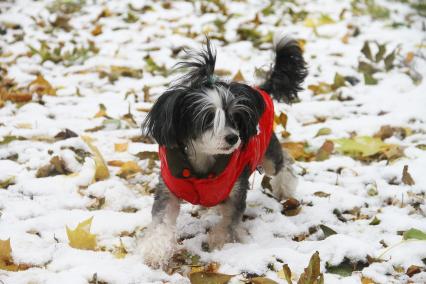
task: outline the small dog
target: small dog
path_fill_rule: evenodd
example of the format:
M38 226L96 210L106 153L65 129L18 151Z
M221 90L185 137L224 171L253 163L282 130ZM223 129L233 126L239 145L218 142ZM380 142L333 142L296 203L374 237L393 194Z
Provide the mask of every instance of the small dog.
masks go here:
M260 165L265 171L266 175L272 177L271 184L274 196L279 199L290 197L296 189L297 178L292 168L293 160L282 148L272 129L274 114L271 96L278 101L290 102L295 99L307 74L306 64L303 58L301 49L296 41L286 37L274 36L275 61L264 83L257 88L238 82L229 82L216 77L214 73L216 55L208 39L205 47L201 52L189 54L190 61L178 63L178 67L189 71L159 97L148 114L142 126L146 134L152 136L160 145L161 175L155 190L155 198L152 210L152 222L140 244L145 262L154 267L164 266L174 253L176 246L176 223L182 199L192 203L209 207L217 205L222 216L221 221L209 230L208 244L210 249L222 247L225 243L238 241L237 230L246 206L246 198L251 173Z

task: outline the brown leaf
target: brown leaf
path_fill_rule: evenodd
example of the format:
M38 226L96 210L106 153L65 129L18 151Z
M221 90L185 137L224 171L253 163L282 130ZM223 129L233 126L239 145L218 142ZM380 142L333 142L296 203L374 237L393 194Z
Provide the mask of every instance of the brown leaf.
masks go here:
M332 141L326 140L328 141L325 141L316 154L315 160L319 161L323 161L329 158L330 154L333 152L334 148L334 144Z
M305 142L284 142L286 143L282 143L282 147L286 149L293 158L294 159L300 161L307 161L311 160L314 156L315 154L310 152L306 152L305 149Z
M102 26L98 24L98 25L95 26L91 32L91 33L93 36L97 36L101 34L102 32Z
M189 276L191 284L226 284L233 277L235 276L231 275L228 275L219 273L203 272L194 272L196 273L191 273Z
M407 269L406 273L409 277L413 277L412 276L421 272L421 267L414 265L412 265Z
M39 178L51 176L62 175L66 175L72 173L66 169L65 163L59 156L55 156L51 158L50 163L38 169L37 174L36 172L36 177Z
M75 137L79 137L78 136L76 133L69 129L66 129L56 134L54 138L60 140L64 140Z
M283 203L282 215L283 214L287 216L295 216L299 213L301 209L301 205L299 201L293 198L291 198L287 200Z
M141 152L140 152L135 155L141 160L149 159L150 160L159 160L158 152L147 151Z
M313 194L318 197L325 198L330 196L330 194L322 191L318 191Z
M279 283L275 281L265 277L253 277L255 278L250 278L248 283L253 284L277 284Z
M405 184L410 186L415 184L415 182L408 171L408 165L404 165L402 176L402 182Z
M15 264L13 260L11 255L11 251L12 251L10 243L10 239L4 240L0 240L0 270L12 271L16 271L25 270L29 268L30 268L30 266L25 264L18 264L20 265Z
M289 117L285 114L287 113L281 112L278 117L276 114L274 117L274 122L279 125L283 125L281 126L285 129L287 124L288 118Z

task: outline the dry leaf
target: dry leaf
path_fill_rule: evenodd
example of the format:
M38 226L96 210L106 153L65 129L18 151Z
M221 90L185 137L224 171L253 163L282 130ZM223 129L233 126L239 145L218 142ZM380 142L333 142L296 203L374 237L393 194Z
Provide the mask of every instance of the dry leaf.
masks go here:
M93 217L92 217L78 224L74 230L69 229L67 225L66 228L67 234L69 241L69 245L74 248L88 250L95 250L97 244L96 239L96 235L90 233L91 224L92 224Z
M112 161L108 161L107 164L110 166L117 167L121 167L124 163L123 161L117 160L110 160Z
M234 81L240 82L244 82L245 80L245 79L241 71L242 70L238 70L238 71L234 76L232 79Z
M408 171L408 165L404 165L402 176L402 182L407 185L411 185L410 186L415 184L415 182Z
M315 158L318 161L323 161L329 158L330 154L333 152L334 148L334 144L332 141L326 140L328 141L325 141L318 151Z
M274 117L274 122L279 125L283 125L281 126L285 129L287 124L288 118L289 117L285 114L287 113L281 112L278 117L276 114Z
M409 64L413 61L414 57L414 53L413 52L409 52L406 54L405 61L408 65Z
M290 198L283 203L283 206L282 213L287 216L295 216L299 213L301 209L301 205L299 201L293 198Z
M191 284L226 284L233 277L235 277L233 275L229 275L217 273L205 272L195 272L197 273L192 273L189 275L190 281Z
M100 117L104 117L110 119L111 119L110 115L109 117L106 111L106 108L104 104L100 104L99 106L99 110L98 111L95 115L94 117L96 118Z
M367 277L362 276L361 280L361 284L376 284L376 282L375 282L371 279Z
M29 89L32 93L36 93L39 95L45 95L56 96L56 91L48 81L40 74L38 75L37 75L36 79L29 84Z
M113 254L117 259L121 259L126 257L127 253L128 253L120 237L120 245L116 247L116 248Z
M12 271L16 271L25 270L29 268L31 267L29 265L21 264L18 265L14 263L11 254L11 250L10 239L6 239L8 240L0 240L0 270Z
M412 265L408 267L406 272L407 276L412 277L412 276L421 272L421 267L414 265Z
M98 25L95 26L91 32L91 33L93 36L97 36L102 33L102 26L98 24Z
M282 143L282 147L286 149L292 157L294 159L300 161L307 161L311 160L314 156L314 153L306 152L305 149L305 143L303 142L284 142L286 143Z
M116 152L123 152L127 151L128 147L128 143L127 142L125 143L120 143L114 144L115 153Z
M141 169L137 163L133 161L129 161L122 164L119 172L118 175L119 176L126 179L135 175L140 172L141 172Z
M93 156L96 166L95 180L103 180L108 178L109 176L109 171L101 154L99 151L96 146L94 146L92 142L92 138L88 136L83 135L81 138L88 146L90 149L93 155Z

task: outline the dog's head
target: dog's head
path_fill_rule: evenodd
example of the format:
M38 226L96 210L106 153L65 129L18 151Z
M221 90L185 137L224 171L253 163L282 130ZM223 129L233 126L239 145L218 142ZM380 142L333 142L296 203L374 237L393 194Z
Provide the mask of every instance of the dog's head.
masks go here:
M237 82L229 82L219 79L214 73L216 55L208 39L206 45L200 53L188 53L189 61L179 63L178 68L186 69L187 73L178 79L176 83L158 98L144 122L143 127L147 134L152 136L159 144L170 148L177 147L193 147L198 151L211 155L222 154L230 154L239 147L243 147L251 137L257 134L258 123L265 106L261 95L253 88L245 84Z

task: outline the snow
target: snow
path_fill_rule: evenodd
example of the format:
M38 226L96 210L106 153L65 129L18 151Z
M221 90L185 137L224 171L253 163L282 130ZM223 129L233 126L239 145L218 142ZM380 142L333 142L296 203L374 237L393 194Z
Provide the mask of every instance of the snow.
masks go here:
M144 264L136 243L151 220L152 188L157 180L159 164L150 172L147 160L139 161L136 155L141 152L156 152L159 146L130 140L140 134L139 126L154 101L175 77L149 73L144 57L150 55L156 63L169 69L181 59L183 53L172 53L179 47L199 48L206 30L216 30L215 19L227 20L223 12L200 13L200 3L172 1L170 10L157 1L88 1L70 17L71 32L49 25L56 19L47 8L54 2L46 0L32 2L18 0L0 3L0 28L13 24L21 25L21 29L9 29L0 38L0 65L19 86L27 86L39 73L57 89L57 97L44 96L42 105L36 99L23 105L7 102L0 109L0 141L8 135L26 138L0 145L0 181L13 180L12 184L0 190L0 240L11 239L12 256L15 263L28 264L31 268L17 272L0 271L0 283L88 283L96 274L98 280L110 283L189 283L188 276L150 268ZM328 139L349 137L353 131L360 135L373 135L384 125L411 129L414 133L404 139L394 136L384 141L403 146L405 157L392 162L380 161L365 163L337 154L324 161L296 162L299 184L295 197L302 203L302 212L292 217L281 214L282 205L262 192L260 175L256 173L247 200L246 220L242 224L242 243L226 244L223 249L210 252L203 251L202 242L207 240L206 230L218 221L216 212L184 204L178 221L179 247L200 258L203 263L215 262L220 263L219 272L240 276L244 273L264 275L280 283L287 283L276 274L286 262L296 276L301 274L315 251L319 251L326 283L359 283L362 276L380 283L426 283L426 241L411 240L398 245L402 239L401 232L413 228L426 231L426 152L415 146L426 143L426 79L416 85L407 73L407 66L402 66L407 53L414 52L412 69L426 77L424 19L406 4L395 1L375 1L391 10L389 19L376 20L369 15L354 15L349 1L318 0L314 1L299 0L294 3L276 4L271 15L261 15L258 30L266 33L280 30L306 41L304 53L310 72L300 96L301 102L292 105L276 104L276 110L287 112L289 141L308 141L310 149L317 149ZM247 82L258 82L254 68L270 66L273 46L267 43L255 48L249 40L240 40L236 30L254 18L257 12L269 5L270 1L245 1L226 1L227 12L235 14L226 22L224 35L228 43L213 39L218 51L217 68L235 74L240 69ZM136 161L144 173L128 179L117 177L118 167L109 166L111 176L105 181L95 181L95 161L89 157L81 164L73 150L90 151L80 136L56 142L54 135L67 128L80 135L89 135L105 160ZM397 68L373 75L379 80L377 85L366 85L357 67L365 40L387 43L387 53L398 46ZM68 65L43 60L37 55L28 58L29 45L39 49L41 40L45 40L53 48L64 42L63 52L93 41L99 50L97 54L89 54L87 60ZM99 251L80 250L69 247L65 227L72 227L93 216L91 232L97 235ZM353 98L346 101L333 100L330 94L314 96L307 86L321 82L331 83L336 73L360 79L358 84L341 88L342 96ZM337 265L346 259L366 263L367 256L376 258L383 254L383 262L375 262L347 277L326 273L326 264ZM318 18L322 13L329 16L336 22L318 27L316 33L301 21L292 23L288 10L290 6L294 11L307 10L309 18ZM48 163L53 156L61 157L72 174L36 178L37 170ZM112 65L143 69L142 79L120 76L113 84L95 70L109 71ZM105 105L108 116L118 119L130 111L138 124L134 127L121 119L120 127L112 123L95 133L86 130L103 125L104 117L94 118L101 104ZM134 23L125 22L130 2L136 10L148 5L153 9L143 13L132 11L139 19ZM102 33L96 37L91 34L97 17L106 8L113 14L97 21L102 27ZM401 181L403 165L407 165L415 185L404 185ZM341 39L349 30L348 25L360 27L360 34L343 43ZM422 266L422 272L411 277L397 271L399 266L405 272L410 265ZM120 260L112 254L121 241L128 253ZM319 224L332 228L337 234L324 238ZM114 152L114 143L128 143L127 152ZM331 135L315 137L319 128L331 128ZM149 87L151 101L144 101L144 87ZM104 198L102 207L93 209L93 203ZM377 226L369 225L374 216L381 220ZM370 196L367 191L374 185L378 194ZM319 191L330 194L327 198L313 195ZM347 221L343 222L336 217L337 209ZM299 235L307 235L303 241L292 240ZM327 121L314 123L318 117L325 117ZM359 218L349 212L359 209ZM339 15L345 7L345 16L339 20ZM405 23L395 29L391 23ZM387 251L383 244L395 247ZM373 54L377 48L371 43Z

